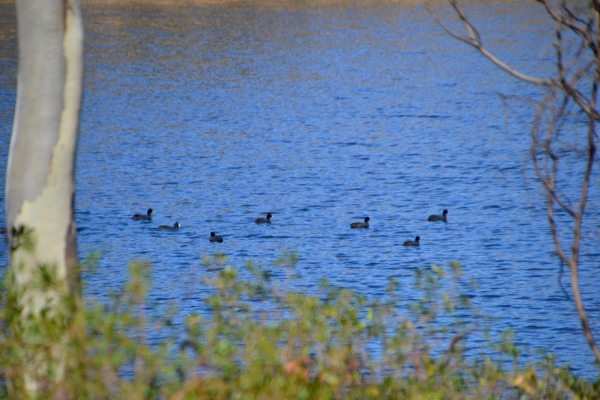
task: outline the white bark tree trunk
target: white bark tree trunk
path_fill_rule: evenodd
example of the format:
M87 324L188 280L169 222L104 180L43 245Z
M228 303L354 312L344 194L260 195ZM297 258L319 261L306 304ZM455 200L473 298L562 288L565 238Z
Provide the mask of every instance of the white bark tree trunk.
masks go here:
M15 115L8 160L6 188L6 217L12 279L11 291L15 297L23 333L28 331L27 325L47 310L60 309L65 296L78 294L76 233L74 215L74 171L83 78L83 25L79 0L16 0L19 58ZM31 368L32 376L24 378L26 390L35 394L39 388L39 365ZM44 272L53 284L40 287L39 280ZM53 380L62 376L59 367L55 377L45 377Z

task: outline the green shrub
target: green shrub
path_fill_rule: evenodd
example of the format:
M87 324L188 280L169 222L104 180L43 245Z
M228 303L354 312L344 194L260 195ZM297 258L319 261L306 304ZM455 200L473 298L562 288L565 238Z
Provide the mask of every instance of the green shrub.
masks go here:
M179 314L174 308L159 318L148 311L147 296L151 284L149 264L133 262L130 268L130 279L120 292L107 297L109 301L80 303L77 299L65 299L70 315L48 313L35 322L35 332L22 330L10 284L12 278L8 272L2 296L0 351L1 392L4 398L19 399L28 398L20 372L33 362L51 358L52 349L66 336L65 375L59 380L49 368L42 369L46 384L37 398L116 399L410 399L600 398L599 383L578 378L565 369L557 368L554 357L548 356L539 364L522 366L510 332L481 356L465 355L471 336L485 333L485 328L468 323L477 312L457 289L466 284L460 264L454 263L447 268L436 266L418 272L411 293L417 293L420 299L405 305L398 283L391 281L384 297L373 300L323 281L317 294L307 294L292 290L293 274L287 273L284 282L272 282L269 273L248 262L246 268L253 278L243 281L222 255L204 259L213 277L202 282L211 294L206 301L211 313L186 316L184 327L173 325ZM276 265L292 272L298 260L297 253L286 253Z

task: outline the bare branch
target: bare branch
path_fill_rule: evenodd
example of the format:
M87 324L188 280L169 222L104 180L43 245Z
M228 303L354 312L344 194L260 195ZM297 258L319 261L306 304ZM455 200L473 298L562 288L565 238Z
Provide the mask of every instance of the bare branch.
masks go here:
M559 286L560 284L561 289L569 301L572 301L569 295L562 282L562 276L564 272L564 263L561 259L560 266L558 280Z
M591 60L583 66L571 77L571 81L570 85L574 87L577 86L578 83L589 74L591 69L594 68L595 60ZM590 115L589 112L588 115ZM575 62L574 60L573 63Z
M469 36L462 36L453 32L452 30L445 25L433 11L429 5L427 7L429 11L440 26L450 35L456 39L469 45L475 48L495 64L507 72L521 80L541 86L556 86L557 82L551 79L544 79L525 74L512 68L497 57L483 46L479 33L470 22L459 6L456 0L449 0L451 5L465 26Z
M559 237L556 222L554 218L554 213L552 200L548 199L547 204L547 210L549 222L554 242L555 242L555 247L560 258L565 263L570 266L571 264L571 259L568 257L563 248Z
M593 18L591 17L586 21L581 18L580 18L573 14L566 4L566 0L563 0L562 4L562 8L571 19L581 24L586 25L586 26L590 33L593 25Z
M558 79L540 78L523 73L511 67L497 57L483 45L479 33L470 22L458 4L457 0L449 0L451 5L465 26L469 36L462 36L457 34L445 25L433 11L429 5L427 7L429 11L439 25L452 37L475 48L493 63L502 69L520 80L540 86L545 87L556 87L568 93L584 112L592 118L600 121L600 114L593 108L589 107L589 100L579 91L572 84L567 81L566 76L560 77Z
M600 33L597 25L600 18L600 0L590 0L595 11L591 12L587 20L577 17L567 6L566 1L562 1L560 10L553 8L548 0L537 0L556 24L555 33L557 38L555 43L557 68L556 78L544 79L522 73L514 69L499 59L484 46L479 33L466 16L458 4L458 0L448 0L466 30L466 36L456 34L450 29L428 8L430 12L443 29L454 38L475 48L483 55L503 70L521 80L547 88L546 96L539 103L532 128L532 142L530 151L535 171L546 193L547 216L557 254L561 260L569 266L573 297L586 339L598 362L600 362L600 351L591 329L579 286L580 251L584 216L593 169L596 159L598 135L595 130L595 125L600 119L600 115L597 111L598 86L600 82ZM566 111L571 100L586 113L588 120L587 149L587 158L577 206L571 206L568 197L557 190L557 184L560 158L553 148L565 119ZM572 234L572 244L569 252L563 247L555 214L557 207L565 211L573 221ZM574 53L564 45L563 31L571 30L581 41L579 49ZM592 89L588 99L577 87L584 82L592 82ZM594 54L590 61L580 60L587 48ZM561 103L557 108L552 107L552 113L546 125L546 113L551 109L550 104ZM561 92L562 99L557 98L557 91ZM450 350L456 345L453 341ZM537 154L540 149L543 155ZM463 339L458 335L457 340Z
M561 25L567 27L582 37L585 41L588 46L595 52L595 45L593 41L591 36L591 32L587 29L582 29L581 27L567 19L563 16L552 9L547 0L537 0L537 2L543 4L548 14L555 21ZM564 8L570 15L572 15L565 5Z
M588 156L584 178L582 183L579 207L575 220L574 235L572 248L571 279L572 290L584 333L595 355L597 360L600 360L600 349L597 345L594 338L583 302L579 286L579 276L578 272L581 240L581 234L584 214L587 203L590 182L597 149L595 142L595 121L590 119L588 127ZM598 83L600 80L600 75L597 67L592 87L591 106L595 108L598 92ZM600 55L597 50L596 55L596 60L600 59Z
M456 352L457 345L465 339L473 330L474 329L470 328L463 332L454 336L446 353L447 357L444 361L442 365L443 369L449 366L451 359L451 355Z
M540 103L534 122L534 126L532 129L532 139L531 156L533 161L536 174L542 183L551 201L555 201L560 207L572 217L575 217L575 211L565 203L563 199L557 194L555 182L558 171L558 157L554 152L551 146L553 135L557 121L555 119L547 131L547 137L543 144L540 144L537 133L540 129L541 121L544 112L548 107L548 103L553 97L547 97ZM552 161L552 167L550 172L546 166L543 171L539 164L537 152L540 147L544 149L545 153ZM567 104L567 98L565 98L563 104L554 115L562 115Z
M558 86L573 98L573 99L587 115L595 120L600 120L600 114L593 108L589 107L589 100L586 99L584 95L583 95L564 79L560 80Z
M557 61L558 73L561 81L566 79L566 73L565 68L563 63L562 44L562 33L560 29L556 29L557 42L554 45L557 55Z

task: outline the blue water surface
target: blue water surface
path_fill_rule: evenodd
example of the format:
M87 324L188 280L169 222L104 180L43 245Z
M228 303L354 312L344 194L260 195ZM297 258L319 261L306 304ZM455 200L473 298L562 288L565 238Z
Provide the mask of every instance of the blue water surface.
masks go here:
M202 278L214 273L203 268L202 256L223 252L232 265L242 266L251 259L283 280L286 273L272 266L285 250L299 252L296 288L312 294L324 278L374 299L384 295L390 277L409 288L416 270L459 260L479 286L469 291L474 304L493 319L493 333L512 328L527 357L535 358L539 347L554 352L560 362L589 377L598 375L574 306L565 296L558 281L560 267L549 230L543 194L529 159L530 131L535 105L528 100L540 99L543 92L502 72L473 50L446 35L421 5L383 4L272 7L234 6L111 6L85 5L86 47L86 76L76 175L76 214L80 255L84 260L91 251L103 252L96 272L84 274L87 296L103 296L108 289L120 287L127 278L129 260L150 260L155 284L149 295L155 304L176 303L183 314L204 311ZM527 73L547 76L553 69L552 24L535 4L497 3L467 8L490 48L513 65ZM0 4L0 165L6 165L15 101L17 50L13 7ZM596 172L590 195L580 280L590 318L599 335L600 295L597 284L600 194ZM565 163L564 189L576 195L581 164ZM426 216L449 209L448 223L429 223ZM154 208L152 222L134 221L130 216ZM369 230L350 230L350 222L371 218ZM178 232L157 231L157 225L182 223ZM401 242L421 236L420 248L403 247ZM256 225L253 220L272 212L272 224ZM222 245L207 241L211 230L224 237ZM438 7L441 17L453 21L447 8ZM0 184L5 185L5 168L0 168ZM6 265L6 253L0 249L0 263Z

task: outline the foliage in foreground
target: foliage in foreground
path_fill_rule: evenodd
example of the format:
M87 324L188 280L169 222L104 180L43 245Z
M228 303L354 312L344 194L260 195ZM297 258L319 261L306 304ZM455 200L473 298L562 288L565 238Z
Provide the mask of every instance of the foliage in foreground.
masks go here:
M179 314L174 310L158 318L149 310L147 296L150 285L150 265L132 262L130 280L119 293L110 296L111 301L82 305L69 298L65 303L74 315L50 310L39 319L25 324L17 318L17 294L11 293L11 275L7 274L2 300L5 305L0 316L1 335L0 340L0 397L25 399L25 370L34 358L44 367L37 371L37 377L47 383L39 398L122 399L396 399L526 398L539 399L600 397L600 383L586 381L555 365L551 355L538 364L522 366L509 332L481 356L466 354L470 338L483 332L480 327L463 323L467 315L471 321L476 313L457 289L465 285L460 264L454 263L447 270L433 265L430 270L417 272L410 305L404 304L397 283L391 282L384 300L371 301L351 291L332 287L324 281L318 295L309 295L292 290L292 278L276 283L267 272L249 263L246 268L254 279L240 280L238 270L224 264L222 255L205 262L213 277L202 282L211 294L206 300L211 313L186 316L184 323L175 324ZM55 345L65 330L68 334L67 354L56 358ZM290 272L295 266L297 255L287 253L278 264ZM40 274L39 287L50 287L52 283L47 274ZM66 374L59 376L57 362L66 364Z

